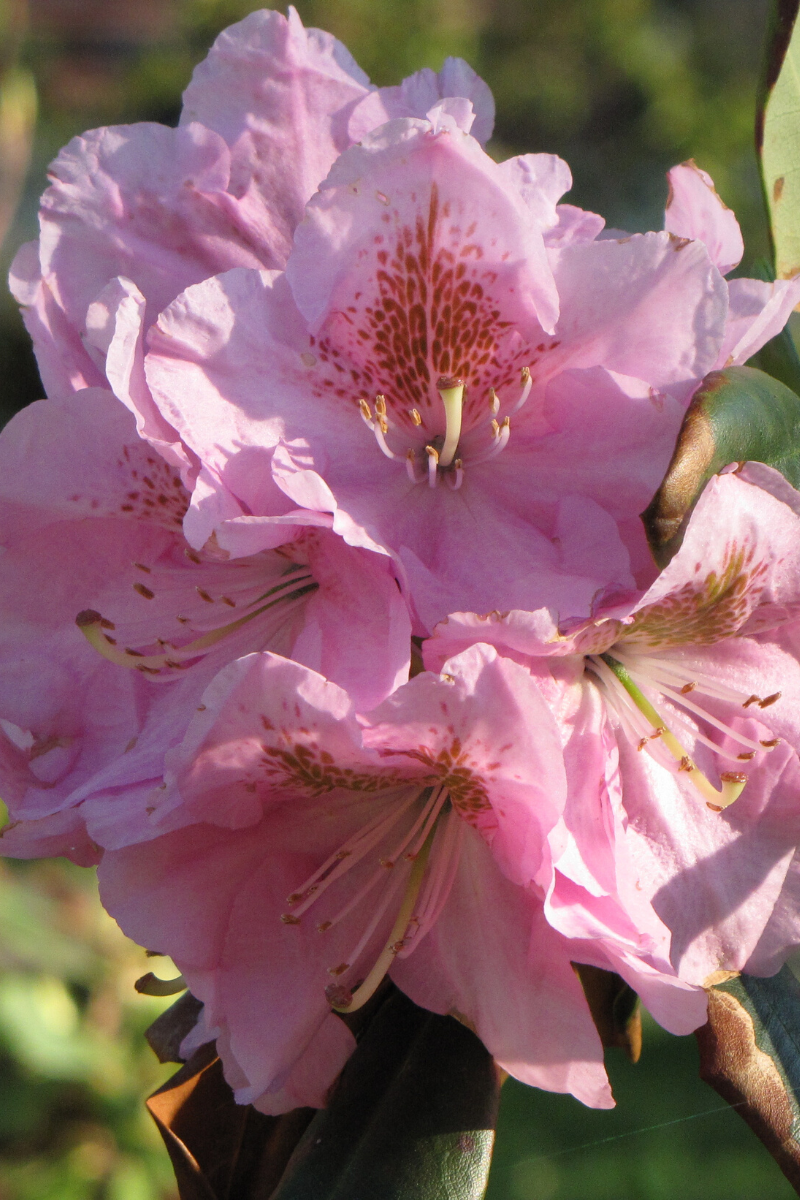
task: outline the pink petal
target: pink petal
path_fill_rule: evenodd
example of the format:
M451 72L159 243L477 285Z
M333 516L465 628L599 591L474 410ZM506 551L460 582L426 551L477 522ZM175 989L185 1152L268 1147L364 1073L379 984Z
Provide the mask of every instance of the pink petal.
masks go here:
M602 1048L579 983L571 964L569 943L550 930L535 899L504 879L477 836L465 838L460 867L450 897L435 927L409 958L396 960L390 975L415 1003L441 1013L452 1013L473 1027L501 1066L520 1081L557 1092L569 1092L591 1107L612 1108L613 1102L604 1069Z
M744 251L741 230L734 214L720 199L710 176L696 165L693 159L670 169L667 176L670 190L665 215L665 229L679 238L697 239L704 243L711 259L724 276L739 264Z
M753 279L739 278L728 281L730 307L724 340L714 367L720 369L731 364L743 364L768 341L782 331L800 298L800 279L780 280L770 283Z
M566 797L560 741L552 715L526 669L498 656L491 647L478 645L446 662L442 676L422 674L397 691L365 719L364 744L377 750L389 762L447 763L453 777L449 786L451 802L461 817L486 836L504 873L523 886L535 880L545 884L549 861L544 841L557 822Z
M572 188L572 174L566 162L555 155L539 153L516 156L499 163L500 170L511 185L517 189L542 230L551 230L558 224L559 216L557 205L562 196Z
M577 243L551 253L562 313L556 331L560 344L557 352L551 351L543 365L550 378L558 368L603 366L615 372L646 381L655 388L674 391L704 376L715 363L724 331L727 306L727 286L700 242L686 243L668 234L648 233L622 239Z
M346 152L339 159L298 229L288 274L296 302L316 333L330 313L352 313L352 319L337 322L336 333L356 362L361 362L367 349L355 335L356 328L372 329L365 308L380 307L381 278L388 273L389 287L396 275L398 295L430 274L431 304L444 304L455 283L451 261L459 257L476 302L476 314L496 307L534 341L540 324L550 330L557 316L557 300L539 231L518 192L472 138L445 123L437 134L429 122L410 119L389 123ZM450 373L460 366L431 344L430 377ZM405 236L417 250L407 259ZM414 373L423 369L410 360L408 365ZM441 283L433 284L442 268Z
M264 239L273 249L274 258L267 265L281 265L288 255L295 226L302 219L304 207L336 159L349 143L347 124L350 111L370 90L369 81L340 41L319 30L304 28L294 7L289 9L288 19L278 12L260 10L220 33L207 58L196 68L185 94L181 123L198 122L220 134L231 150L230 192L244 205L259 212L264 225Z
M405 117L424 118L440 100L450 97L463 97L471 101L475 117L470 133L483 145L491 136L494 123L495 108L492 94L488 86L463 59L450 57L446 59L439 74L426 67L403 80L399 86L382 88L370 93L355 106L348 124L349 137L353 143L359 142L371 131L389 120Z

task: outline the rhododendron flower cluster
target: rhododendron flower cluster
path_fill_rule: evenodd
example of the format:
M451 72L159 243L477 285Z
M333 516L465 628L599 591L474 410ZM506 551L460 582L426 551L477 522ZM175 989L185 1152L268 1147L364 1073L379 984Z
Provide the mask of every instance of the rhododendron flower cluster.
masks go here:
M18 252L12 275L49 397L18 415L0 437L0 786L11 815L2 843L8 855L62 854L98 867L104 904L136 941L171 956L204 1008L183 1052L215 1039L236 1098L270 1113L322 1103L355 1042L337 1013L357 1010L389 975L417 1004L468 1022L508 1073L599 1107L612 1104L597 1034L572 963L618 971L668 1030L687 1033L705 1021L704 983L721 971L775 972L800 938L796 914L800 668L800 498L778 474L752 465L708 485L673 562L658 573L638 518L663 478L688 402L709 370L746 360L781 329L800 298L800 281L725 280L744 252L738 223L693 162L672 169L664 230L627 236L561 199L572 184L567 164L547 153L495 162L483 149L494 121L490 89L460 60L376 90L337 40L303 25L294 13L256 12L221 35L191 81L178 129L149 124L95 130L73 141L56 160L42 204L40 239Z

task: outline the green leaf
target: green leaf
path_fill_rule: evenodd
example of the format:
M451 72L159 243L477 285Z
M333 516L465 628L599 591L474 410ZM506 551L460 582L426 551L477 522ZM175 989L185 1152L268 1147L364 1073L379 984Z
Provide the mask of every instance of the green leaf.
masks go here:
M800 1002L800 985L787 966L770 979L743 975L709 989L709 1017L707 1025L697 1031L701 1062L700 1076L735 1108L761 1139L795 1189L800 1194Z
M476 1036L456 1020L422 1010L395 989L377 1011L344 1070L327 1109L319 1112L300 1141L272 1200L477 1200L484 1195L488 1177L499 1096L499 1079L493 1060Z
M761 161L762 179L770 222L777 278L787 278L800 271L800 30L796 24L800 0L775 0L769 29L765 68L757 114L756 139Z
M658 565L664 567L679 549L691 512L709 479L730 463L750 460L765 463L780 471L792 486L800 488L800 397L778 380L752 367L733 366L709 374L695 395L684 418L673 456L663 481L642 517L651 550Z

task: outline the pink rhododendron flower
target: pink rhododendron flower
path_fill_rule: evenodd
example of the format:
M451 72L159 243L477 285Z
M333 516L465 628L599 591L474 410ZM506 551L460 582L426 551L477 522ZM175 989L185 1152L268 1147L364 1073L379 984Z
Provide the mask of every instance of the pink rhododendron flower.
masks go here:
M567 828L614 823L613 854L602 839L569 848L556 865L559 878L549 898L548 920L563 933L580 937L590 913L602 924L598 896L613 899L613 920L622 906L641 929L643 906L649 904L671 933L670 959L683 980L699 985L720 970L772 974L800 941L795 863L800 836L798 752L800 748L800 668L797 653L800 604L800 505L797 493L772 469L749 463L743 476L727 474L709 483L691 519L681 550L637 603L613 609L562 633L546 612L451 616L425 647L431 667L478 637L531 664L536 679L547 663L559 698L554 708L567 743Z
M178 129L147 123L98 129L72 140L51 167L51 185L42 199L39 241L21 249L12 268L12 287L23 308L49 395L105 383L105 347L89 308L119 275L125 278L123 293L114 287L104 300L149 324L186 286L234 266L283 267L305 205L340 153L370 129L395 116L422 115L444 95L469 97L478 115L475 134L485 140L491 133L495 107L489 90L464 61L449 58L438 75L425 69L396 88L375 89L342 44L321 30L305 29L293 7L287 16L262 9L222 33L188 86Z
M20 839L66 832L80 839L71 849L85 857L78 831L86 821L98 841L130 836L163 772L164 753L182 737L206 686L222 665L264 646L289 654L346 685L360 706L372 707L408 676L410 624L386 557L350 548L322 525L285 529L294 540L280 548L233 560L212 545L194 552L180 531L188 496L175 472L136 435L131 416L110 394L97 389L24 409L0 435L0 536L4 566L0 602L0 765L3 796L15 819L60 816L57 822L5 833L7 852L20 850ZM80 804L80 821L64 815Z
M757 285L731 325L728 287L717 267L730 268L731 216L694 167L675 168L668 232L597 241L597 224L583 235L548 238L563 220L555 202L571 180L562 162L547 156L528 156L496 165L471 136L469 104L446 99L421 119L394 120L339 157L297 229L284 275L237 269L188 289L160 318L150 335L144 371L158 409L202 464L185 530L198 546L213 532L233 553L242 552L242 522L251 538L267 537L269 517L282 513L254 496L254 482L268 472L289 504L332 513L334 530L353 545L384 548L394 556L423 631L459 606L481 611L552 604L564 614L585 615L602 591L621 593L654 574L637 516L661 481L687 400L700 380L722 358L740 361L782 326L800 293L800 284ZM702 206L691 188L700 179Z
M270 654L250 655L222 670L207 691L184 744L171 755L170 785L151 820L167 831L152 841L105 853L100 869L103 901L129 935L170 954L205 1007L201 1036L216 1036L238 1098L270 1111L321 1100L353 1041L330 1013L330 1004L352 1010L368 999L387 972L410 998L436 1012L454 1012L473 1026L501 1065L521 1079L604 1108L611 1102L599 1043L571 962L574 946L548 923L542 901L551 881L553 849L562 845L566 779L557 724L529 671L485 646L474 646L447 663L445 675L419 675L359 722L347 694L311 671ZM702 1021L705 999L667 978L684 1004L683 1031Z

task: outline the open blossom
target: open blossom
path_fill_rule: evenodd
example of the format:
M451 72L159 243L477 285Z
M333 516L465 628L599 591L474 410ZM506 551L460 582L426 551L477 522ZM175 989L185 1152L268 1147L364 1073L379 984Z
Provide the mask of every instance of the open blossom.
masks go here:
M44 401L21 412L0 435L0 542L3 548L3 580L0 595L0 763L2 794L14 817L41 822L5 832L5 852L20 852L23 839L63 835L72 854L86 858L84 826L101 844L131 836L164 772L164 753L182 737L208 683L225 663L264 646L291 655L347 686L360 706L372 707L408 676L410 621L386 557L350 548L321 524L285 527L286 545L233 561L212 544L194 552L180 530L189 496L174 470L137 436L131 416L110 393L94 389L60 401Z
M319 30L305 28L293 7L286 18L278 12L256 11L220 35L206 60L194 71L177 129L149 123L100 128L70 141L53 164L40 212L40 238L22 248L12 266L11 283L33 338L42 379L49 396L113 382L125 400L125 353L132 350L130 329L149 327L162 309L189 285L234 266L283 268L305 205L339 154L371 128L397 116L423 115L441 96L456 95L470 98L478 115L475 134L485 140L491 133L495 108L488 86L460 59L448 59L439 73L424 69L394 88L375 89L340 41ZM158 445L175 439L141 389L127 401L137 415L140 429ZM120 342L108 358L109 327L121 324Z
M594 620L560 632L547 612L451 616L427 645L427 661L433 666L475 639L492 643L539 671L547 662L558 694L555 709L569 747L567 825L615 822L614 851L610 856L598 838L596 855L569 850L556 865L560 877L549 900L548 918L562 933L579 935L598 896L608 895L637 919L646 902L671 932L670 958L681 978L698 985L720 970L772 974L799 942L796 855L799 843L800 664L796 652L800 604L800 507L797 494L775 471L749 463L743 475L727 474L709 483L693 515L681 550L637 603L608 610Z
M195 995L204 1000L203 1036L216 1036L237 1097L272 1112L299 1103L318 1103L354 1043L329 1006L351 1011L367 1000L387 973L410 998L436 1012L453 1012L473 1026L500 1064L516 1077L602 1107L611 1103L599 1043L571 962L574 945L548 924L542 902L551 882L553 854L562 844L566 780L557 725L528 670L485 646L474 646L448 662L444 675L420 674L365 717L356 720L348 695L315 673L271 654L250 655L224 669L208 689L183 746L171 754L168 787L151 819L160 837L106 853L100 867L102 900L129 935L172 956ZM664 977L684 1011L672 1023L683 1032L702 1020L705 998Z
M150 335L144 370L154 402L201 464L186 525L187 537L198 545L213 532L233 554L256 545L284 504L332 513L334 530L352 545L383 548L393 555L423 633L452 610L554 606L567 616L585 615L603 592L620 594L653 577L638 517L663 475L687 400L703 376L722 361L740 361L781 328L800 292L799 283L727 285L719 271L730 269L738 227L696 167L675 168L667 232L598 240L599 227L559 212L557 201L570 180L563 162L541 154L494 164L470 133L472 114L465 99L447 99L421 119L392 120L340 156L298 225L284 274L237 269L190 288L161 315ZM269 509L253 489L268 472L285 499Z

